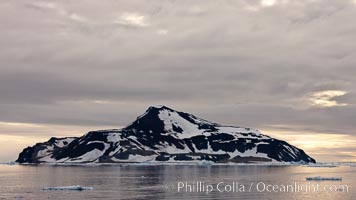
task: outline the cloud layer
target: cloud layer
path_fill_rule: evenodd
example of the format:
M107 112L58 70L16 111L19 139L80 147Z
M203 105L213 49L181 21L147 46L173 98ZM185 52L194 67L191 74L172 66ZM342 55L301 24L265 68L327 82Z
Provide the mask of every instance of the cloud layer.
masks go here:
M125 126L150 105L162 104L197 114L207 119L225 124L232 124L267 129L332 134L340 134L352 137L356 136L356 78L356 47L354 42L356 38L356 5L353 1L285 0L195 1L138 1L93 1L89 0L69 1L18 1L2 0L0 4L0 95L0 122L82 126Z

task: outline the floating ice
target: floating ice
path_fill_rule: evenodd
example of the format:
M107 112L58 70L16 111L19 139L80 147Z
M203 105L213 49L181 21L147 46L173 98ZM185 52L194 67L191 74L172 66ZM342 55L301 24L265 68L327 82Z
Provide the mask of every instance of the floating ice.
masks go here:
M79 191L86 190L93 190L93 188L91 187L83 187L79 185L76 185L72 186L68 186L52 187L46 187L42 189L45 190L75 190Z
M306 180L322 181L324 180L335 181L341 181L342 179L342 177L325 177L318 176L314 177L307 177Z
M214 162L210 161L201 161L197 163L197 165L202 166L209 166L215 164Z
M328 168L337 167L343 165L343 163L323 163L317 162L319 163L310 163L305 166L308 167L323 167Z
M311 168L315 167L316 168L330 168L339 167L336 165L308 165L305 167L311 167Z
M7 165L16 165L19 163L12 161L8 161L10 162L0 162L0 164Z

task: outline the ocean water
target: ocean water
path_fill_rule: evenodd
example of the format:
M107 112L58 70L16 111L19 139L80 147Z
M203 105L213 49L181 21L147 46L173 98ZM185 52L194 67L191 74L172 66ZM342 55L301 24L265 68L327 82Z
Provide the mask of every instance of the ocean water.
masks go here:
M279 166L260 166L252 165L248 166L228 165L211 166L188 165L126 165L104 166L80 166L20 165L0 165L0 199L27 199L31 200L52 199L68 199L73 200L84 199L185 199L287 199L314 200L318 199L327 200L356 199L356 167L349 166L331 167ZM71 190L42 190L46 187L58 187L77 185L85 187L90 187L94 189L81 191ZM331 177L342 177L342 181L306 181L306 177L316 177L314 176Z

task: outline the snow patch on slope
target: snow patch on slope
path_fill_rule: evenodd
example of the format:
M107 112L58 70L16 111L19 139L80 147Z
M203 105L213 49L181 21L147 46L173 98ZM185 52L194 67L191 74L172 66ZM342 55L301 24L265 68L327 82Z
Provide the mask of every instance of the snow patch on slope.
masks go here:
M86 153L78 158L79 159L83 162L84 161L95 161L98 157L102 156L103 153L104 152L97 149L95 149L91 151Z
M262 134L257 130L249 128L238 127L228 126L220 126L216 128L220 131L217 131L221 133L226 133L236 135L240 138L249 138L253 139L257 137L263 139L267 139L271 138ZM243 134L248 134L247 136L241 135Z
M178 133L177 137L181 139L188 138L189 138L196 135L201 135L204 131L199 129L198 125L192 123L188 121L181 117L178 113L169 111L170 110L161 110L158 115L159 117L163 122L165 131L170 132L176 132L173 130L173 126L178 127L182 129L182 133Z

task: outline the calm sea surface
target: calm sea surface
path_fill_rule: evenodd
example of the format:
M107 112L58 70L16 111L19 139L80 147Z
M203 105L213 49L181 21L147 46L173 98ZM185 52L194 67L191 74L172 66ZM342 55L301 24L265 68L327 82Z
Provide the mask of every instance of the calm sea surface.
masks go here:
M138 165L114 166L50 166L46 165L36 166L6 165L0 165L0 199L28 199L32 200L49 199L68 199L72 200L83 199L284 199L314 199L330 200L347 199L356 199L356 167L345 166L329 168L297 166L212 166L177 165L142 166ZM65 191L42 190L46 187L72 186L70 185L79 185L93 188L93 190L75 191ZM342 181L306 181L306 177L315 177L313 176L332 177L342 177Z

